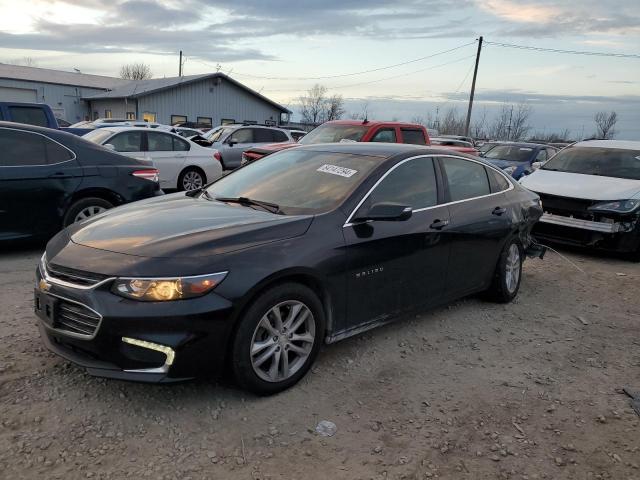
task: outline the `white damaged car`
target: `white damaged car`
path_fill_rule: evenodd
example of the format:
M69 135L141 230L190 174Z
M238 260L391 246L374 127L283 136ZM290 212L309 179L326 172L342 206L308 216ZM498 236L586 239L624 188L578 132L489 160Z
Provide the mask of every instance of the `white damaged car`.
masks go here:
M640 141L593 140L576 143L562 150L542 167L521 180L521 184L541 197L544 213L533 231L533 235L540 239L576 245L587 246L624 253L634 260L640 260Z

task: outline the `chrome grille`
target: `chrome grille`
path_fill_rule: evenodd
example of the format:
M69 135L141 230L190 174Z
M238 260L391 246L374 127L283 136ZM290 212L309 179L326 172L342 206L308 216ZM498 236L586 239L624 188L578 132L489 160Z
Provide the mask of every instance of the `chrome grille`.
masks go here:
M95 285L108 277L107 276L98 274L81 271L59 266L53 265L47 263L46 266L47 273L51 278L70 283L83 286L91 286Z
M54 329L65 331L76 334L90 336L94 335L100 323L101 316L87 307L61 299L58 304L54 324Z

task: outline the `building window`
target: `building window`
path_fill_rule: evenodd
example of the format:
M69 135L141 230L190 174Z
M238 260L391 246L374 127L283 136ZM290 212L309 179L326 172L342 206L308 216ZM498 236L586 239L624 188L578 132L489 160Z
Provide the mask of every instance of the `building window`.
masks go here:
M109 109L105 109L105 114L104 118L109 119L113 118L112 117L112 111Z
M222 120L221 118L221 125L227 125L234 124L236 123L235 119L227 119L223 118Z
M93 120L97 120L99 117L99 115L97 111L94 111L93 114Z
M187 116L183 115L171 115L171 125L175 125L181 123L183 123L187 122Z
M212 118L210 117L197 117L197 123L212 126Z
M146 122L156 122L156 113L154 112L143 112L143 120Z
M134 120L136 119L135 114L135 112L126 112L126 119L129 120Z
M258 121L253 120L243 120L243 124L253 125L258 123L256 122Z
M275 126L276 124L277 123L273 120L265 120L265 125L270 126Z

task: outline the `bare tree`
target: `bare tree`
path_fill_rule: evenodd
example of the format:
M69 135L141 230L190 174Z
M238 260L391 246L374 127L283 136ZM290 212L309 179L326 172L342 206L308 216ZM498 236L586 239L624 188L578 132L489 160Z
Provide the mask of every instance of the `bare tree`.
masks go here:
M325 117L327 121L340 119L345 113L343 97L340 95L334 95L327 99L326 102Z
M120 77L124 79L135 80L144 80L152 78L152 73L150 67L143 63L132 63L123 65L120 70Z
M596 124L597 131L596 132L596 137L600 139L613 139L616 133L615 128L617 121L617 114L614 110L609 113L603 111L595 113L594 120Z
M473 137L478 139L483 138L487 138L486 126L487 122L487 115L488 113L486 107L484 107L480 116L473 120L470 131L471 131Z
M306 96L302 96L299 98L301 118L304 123L309 123L316 124L324 121L326 103L327 99L326 95L327 89L321 85L317 84L308 90Z
M25 56L25 57L19 59L11 60L7 61L8 64L19 66L35 67L39 66L37 62L34 58L29 56Z
M513 109L513 113L510 124L509 133L509 140L521 140L528 134L532 127L528 123L530 117L534 109L528 104L520 103Z
M440 122L439 127L439 132L442 134L456 135L460 135L464 134L465 121L464 117L459 115L457 110L455 107L451 107L444 115L443 118Z

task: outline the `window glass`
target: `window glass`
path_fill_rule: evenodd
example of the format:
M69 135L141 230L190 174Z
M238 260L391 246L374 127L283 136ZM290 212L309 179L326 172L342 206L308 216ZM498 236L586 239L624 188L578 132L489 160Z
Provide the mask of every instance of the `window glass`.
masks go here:
M134 120L135 118L135 112L126 112L126 119L129 120Z
M534 149L530 147L523 147L516 145L497 145L486 153L485 158L505 160L516 162L529 162L532 156Z
M285 133L279 130L272 130L273 137L273 141L276 142L285 142L289 141L289 139Z
M379 142L396 143L396 138L395 129L381 129L375 134L371 140L371 142Z
M253 142L253 129L248 128L244 128L235 131L231 136L230 141L237 143L248 143Z
M45 139L43 136L27 132L9 129L0 128L0 152L3 152L0 156L0 166L17 166L42 165L47 164Z
M173 151L189 151L190 149L188 142L179 139L175 137L171 137L173 142Z
M405 129L401 129L403 139L403 143L408 144L426 145L426 142L424 132L418 129Z
M640 150L622 149L617 148L572 146L566 148L559 152L542 167L543 170L549 170L590 175L595 175L640 180Z
M491 191L494 193L506 190L509 188L510 184L508 180L501 174L494 169L485 167L488 175L491 187Z
M379 157L328 152L319 152L295 149L274 153L267 162L253 162L213 183L207 190L211 197L246 197L278 204L284 214L322 213L336 207L366 178L371 171L379 165Z
M212 118L210 117L197 117L197 123L200 124L205 125L212 126Z
M326 123L314 129L302 138L299 143L304 144L331 143L345 141L360 141L368 131L370 127L365 125L346 125Z
M64 162L70 160L74 157L70 151L59 144L49 139L45 139L45 144L47 160L47 164L54 164Z
M171 115L171 125L174 125L178 123L183 123L187 122L187 116L181 115Z
M374 204L384 202L390 202L408 206L414 209L418 209L437 205L437 186L433 160L429 158L422 157L404 163L395 168L373 191L365 203L367 209Z
M106 109L105 112L105 118L107 119L111 119L112 117L112 111L110 109Z
M142 132L136 131L126 132L120 133L116 135L110 139L105 142L109 144L113 145L116 151L121 152L137 152L141 151L141 144Z
M456 201L490 194L490 188L488 178L484 166L478 163L458 158L448 157L442 157L442 163L447 179L451 201Z
M541 149L538 153L534 161L543 162L547 160L547 153L545 149Z
M269 143L273 142L273 131L269 129L263 128L257 128L253 130L253 141L256 143Z
M173 151L173 137L170 135L154 132L150 132L147 134L148 144L148 151Z
M236 119L223 119L225 118L221 119L221 125L228 125L236 123L235 120Z
M16 106L12 107L9 107L10 117L14 122L47 127L48 125L47 117L43 109L35 107L23 107Z
M156 122L156 113L152 112L144 112L143 115L143 120L147 122Z

